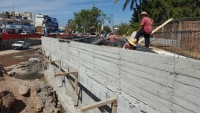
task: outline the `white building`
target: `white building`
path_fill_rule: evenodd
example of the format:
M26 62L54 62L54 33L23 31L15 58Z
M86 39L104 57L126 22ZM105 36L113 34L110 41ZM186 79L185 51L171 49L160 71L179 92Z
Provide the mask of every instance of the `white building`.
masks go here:
M31 33L34 33L35 31L35 26L33 25L32 14L28 12L23 13L15 12L8 12L11 14L9 15L4 12L5 13L0 13L0 22L1 28L0 32L16 33L21 33L23 31L27 31Z
M44 30L44 27L46 29L48 33L57 31L58 29L58 23L56 18L53 18L47 15L39 14L35 14L34 18L35 20L35 27L39 30L40 29L41 30L41 28L42 26ZM38 32L42 32L40 31L38 31Z

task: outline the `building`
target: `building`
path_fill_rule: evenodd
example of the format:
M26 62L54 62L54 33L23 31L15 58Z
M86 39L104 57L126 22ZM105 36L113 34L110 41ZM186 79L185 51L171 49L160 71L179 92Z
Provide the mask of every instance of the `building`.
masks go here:
M45 32L49 33L54 32L58 30L58 23L56 18L53 18L47 15L39 14L35 14L34 16L35 22L35 26L37 30L35 31L40 32L46 33Z
M21 33L22 31L26 31L32 33L36 32L35 31L35 26L33 25L32 14L33 13L27 12L22 13L16 12L2 12L4 13L0 13L0 22L1 28L0 32L15 33Z

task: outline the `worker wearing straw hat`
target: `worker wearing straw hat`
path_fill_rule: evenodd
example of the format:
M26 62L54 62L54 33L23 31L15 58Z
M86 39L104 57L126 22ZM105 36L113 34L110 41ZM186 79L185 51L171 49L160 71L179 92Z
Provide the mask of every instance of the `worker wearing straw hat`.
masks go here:
M139 15L141 15L142 21L138 30L137 31L137 35L136 33L135 39L130 39L130 42L128 43L132 42L132 45L135 46L138 42L140 37L143 36L144 36L145 40L145 47L147 47L148 49L150 42L150 35L152 31L152 26L153 20L150 18L149 17L148 13L144 11Z

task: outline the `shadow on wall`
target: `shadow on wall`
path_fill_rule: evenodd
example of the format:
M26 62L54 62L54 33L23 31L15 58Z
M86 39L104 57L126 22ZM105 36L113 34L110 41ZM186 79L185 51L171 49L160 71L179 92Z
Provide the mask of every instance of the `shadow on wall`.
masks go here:
M75 107L79 105L79 102L81 102L82 104L83 100L83 96L82 95L84 91L91 99L93 99L95 102L102 101L91 92L81 84L80 83L79 81L78 83L79 91L77 97L78 95L78 99L76 104ZM101 107L109 113L111 113L112 109L112 108L107 105ZM67 78L67 79L72 81L75 83L75 79L70 75L69 75L65 77ZM60 68L58 67L60 66L55 63L52 63L52 66L53 64L56 68ZM62 86L60 87L62 87L64 83L65 85L66 79L63 79L62 80ZM66 72L62 69L60 70L64 73Z
M83 102L83 100L82 95L84 91L91 99L93 99L95 102L102 101L97 97L95 95L82 85L83 84L78 83L79 89L78 98L77 102L75 106L78 106L79 105L79 101L82 102ZM111 113L112 109L113 108L111 108L107 105L101 107L109 113ZM73 81L74 82L75 82L74 78L71 76L67 76L67 79L69 79Z

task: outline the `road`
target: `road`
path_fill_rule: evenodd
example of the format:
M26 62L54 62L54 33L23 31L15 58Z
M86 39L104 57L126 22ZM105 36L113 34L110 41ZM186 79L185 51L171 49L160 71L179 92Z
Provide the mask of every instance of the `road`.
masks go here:
M15 64L26 61L30 58L32 57L36 57L36 55L35 51L36 51L41 47L39 46L33 46L28 49L26 50L8 50L0 51L0 62L3 63L3 64L5 67Z

